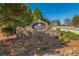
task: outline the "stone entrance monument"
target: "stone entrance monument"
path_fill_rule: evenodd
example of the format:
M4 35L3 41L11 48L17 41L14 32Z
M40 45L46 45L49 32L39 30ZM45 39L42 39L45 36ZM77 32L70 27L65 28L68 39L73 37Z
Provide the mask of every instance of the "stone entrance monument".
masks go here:
M31 25L24 28L20 27L17 27L16 29L17 39L29 39L30 35L33 34L41 32L39 33L45 33L51 36L57 35L58 33L58 32L52 29L49 24L43 21L42 21L38 20L40 21L35 21L30 24Z
M32 29L36 31L41 31L39 32L43 31L46 31L49 27L49 26L46 22L42 21L35 21L30 24L32 25L30 25Z

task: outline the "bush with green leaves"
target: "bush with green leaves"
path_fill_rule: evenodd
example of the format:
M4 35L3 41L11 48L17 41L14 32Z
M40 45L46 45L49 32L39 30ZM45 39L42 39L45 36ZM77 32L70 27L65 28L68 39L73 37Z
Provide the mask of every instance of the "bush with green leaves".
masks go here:
M59 39L62 40L66 41L75 40L79 39L79 35L69 31L65 32L66 31L62 31L59 36Z
M8 25L10 26L7 26L2 29L2 33L3 32L6 37L7 35L7 39L9 39L9 35L10 36L16 33L16 28L12 26Z
M41 50L46 51L48 50L48 46L47 45L43 45L41 48Z
M11 26L8 26L4 28L3 29L2 31L10 34L14 34L15 32L15 28Z

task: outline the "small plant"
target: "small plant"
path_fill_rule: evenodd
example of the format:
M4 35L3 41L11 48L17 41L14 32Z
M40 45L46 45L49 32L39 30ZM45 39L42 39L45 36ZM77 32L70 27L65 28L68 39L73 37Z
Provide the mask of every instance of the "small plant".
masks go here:
M12 26L7 26L3 28L2 31L3 32L6 34L3 34L7 36L7 39L10 39L8 37L11 35L15 34L15 30L16 31L14 27Z
M62 40L67 41L79 39L79 35L76 34L69 31L65 32L66 31L62 31L59 36L59 39Z
M78 55L74 52L77 51L73 48L67 48L64 53L64 56L75 56Z
M41 48L41 50L46 51L48 50L48 46L47 45L43 45Z

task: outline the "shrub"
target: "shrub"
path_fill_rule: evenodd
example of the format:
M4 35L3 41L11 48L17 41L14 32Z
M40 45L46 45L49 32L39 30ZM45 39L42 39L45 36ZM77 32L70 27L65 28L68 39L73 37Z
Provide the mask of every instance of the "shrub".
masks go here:
M11 26L8 26L4 28L3 27L2 32L9 33L10 35L15 33L15 28Z
M48 50L48 46L47 45L43 45L41 48L41 50L45 51Z
M59 36L59 39L62 40L67 41L79 39L79 35L75 34L75 33L68 31L67 32L63 31L62 31Z

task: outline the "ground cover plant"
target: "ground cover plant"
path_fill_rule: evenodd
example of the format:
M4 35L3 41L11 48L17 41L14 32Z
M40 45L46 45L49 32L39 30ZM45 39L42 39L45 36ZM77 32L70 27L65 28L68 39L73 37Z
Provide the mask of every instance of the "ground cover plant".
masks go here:
M60 40L68 41L73 40L78 40L79 39L79 35L69 31L61 31L59 37Z

